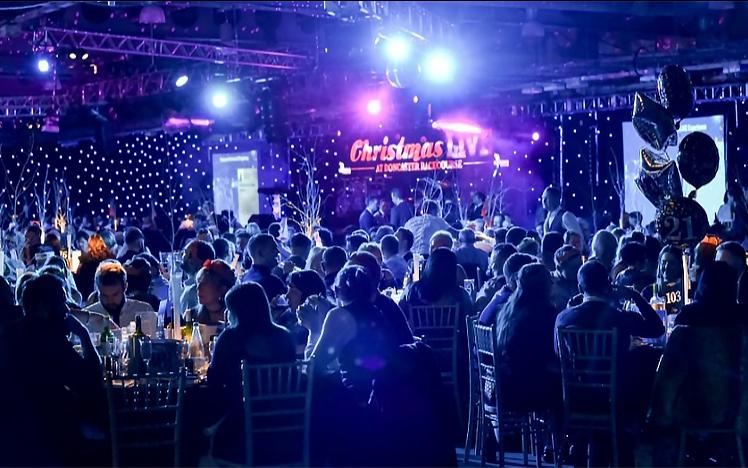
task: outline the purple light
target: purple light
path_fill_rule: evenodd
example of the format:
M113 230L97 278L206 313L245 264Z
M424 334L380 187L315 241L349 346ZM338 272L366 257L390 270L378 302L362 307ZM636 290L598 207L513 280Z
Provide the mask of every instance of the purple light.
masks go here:
M458 133L462 133L480 135L482 132L482 128L474 124L466 122L460 122L440 121L436 121L432 123L432 128L437 129Z
M378 99L372 99L367 102L366 107L367 112L371 115L378 115L381 113L382 109L382 104L380 100Z
M174 127L178 128L183 127L189 127L190 125L200 127L206 127L212 125L214 121L209 119L197 118L192 118L170 117L165 123L165 127Z
M540 136L539 132L536 131L532 133L532 140L538 142L540 138Z

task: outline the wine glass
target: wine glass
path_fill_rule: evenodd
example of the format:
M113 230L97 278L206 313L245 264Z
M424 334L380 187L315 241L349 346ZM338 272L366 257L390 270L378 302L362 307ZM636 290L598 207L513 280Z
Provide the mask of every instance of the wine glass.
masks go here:
M152 345L150 339L147 339L147 337L143 337L139 339L140 354L143 361L145 365L145 373L149 375L150 369L149 364L152 357Z
M216 339L216 335L212 335L210 339L208 346L209 357L211 361L212 361L214 354Z

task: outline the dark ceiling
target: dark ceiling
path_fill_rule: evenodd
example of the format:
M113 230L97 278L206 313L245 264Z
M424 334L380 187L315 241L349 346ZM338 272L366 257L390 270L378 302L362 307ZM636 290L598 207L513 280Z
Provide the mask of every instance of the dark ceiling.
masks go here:
M383 62L376 58L373 41L379 31L412 28L414 11L425 25L450 24L448 31L425 27L418 31L428 45L443 45L455 49L460 62L459 85L452 88L454 100L477 99L506 102L613 93L652 87L657 70L666 63L678 63L688 67L695 85L744 81L748 74L748 2L476 2L136 2L112 1L104 2L0 2L0 96L50 95L63 92L71 86L162 70L188 69L199 65L215 76L250 80L267 74L257 68L152 57L112 52L90 52L87 61L67 59L68 49L59 49L56 78L41 75L34 69L35 31L51 27L234 47L298 53L310 57L308 69L280 73L289 84L284 95L293 103L287 114L321 119L338 114L355 94L385 81ZM163 21L150 21L143 17L144 7L163 10ZM406 12L410 21L403 27Z

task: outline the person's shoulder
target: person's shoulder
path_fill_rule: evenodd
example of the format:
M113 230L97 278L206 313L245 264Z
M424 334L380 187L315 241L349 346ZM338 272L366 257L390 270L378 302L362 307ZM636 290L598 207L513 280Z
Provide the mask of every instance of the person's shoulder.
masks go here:
M336 324L336 326L355 326L356 321L354 316L347 308L343 307L335 307L329 311L325 319L325 324Z
M100 301L97 302L82 309L87 312L106 313L106 311Z
M126 298L125 306L129 309L134 310L153 311L152 307L149 303L135 299Z

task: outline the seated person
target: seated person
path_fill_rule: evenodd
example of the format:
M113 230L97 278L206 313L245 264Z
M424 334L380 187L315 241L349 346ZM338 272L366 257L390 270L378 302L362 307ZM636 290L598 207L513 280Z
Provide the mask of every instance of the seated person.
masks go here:
M694 302L684 306L680 313L675 318L675 325L688 325L694 327L738 327L748 323L748 305L737 304L738 276L734 269L725 262L716 261L705 266L701 275L699 283L694 294Z
M655 282L656 278L646 271L647 262L646 247L641 243L634 241L626 243L620 250L620 255L621 263L625 268L616 277L616 286L631 287L637 291L641 291L646 287Z
M95 284L98 295L99 301L81 311L81 321L93 332L101 332L105 326L111 326L112 322L118 326L126 327L131 322L135 321L136 316L143 315L143 330L146 334L155 335L157 323L156 314L148 303L126 298L125 292L127 287L127 274L122 265L117 260L108 260L101 263L96 271Z
M208 260L198 272L196 278L198 299L199 305L195 308L188 309L185 313L185 322L196 321L201 324L213 326L221 325L226 321L225 314L226 307L225 300L226 293L236 284L237 279L231 267L225 262L221 260Z
M8 403L4 409L2 448L6 465L80 466L87 463L101 464L107 461L91 459L94 451L89 435L98 434L103 438L106 431L106 402L99 356L85 327L68 312L63 280L50 273L29 279L23 288L22 301L25 316L2 340L0 367L4 377L2 397ZM81 341L81 353L77 352L69 339L71 333Z
M651 285L646 287L642 292L642 296L649 301L656 295L664 300L666 310L668 314L676 314L682 309L684 304L683 291L683 273L682 252L678 247L669 245L663 248L659 254L657 272L657 281Z
M383 237L381 241L381 249L383 257L383 266L391 272L394 278L396 289L401 289L403 285L404 280L409 268L407 262L399 254L399 243L396 237L390 234Z
M490 257L489 268L489 272L491 276L483 285L477 295L474 310L478 313L482 312L486 306L500 289L507 283L503 273L503 268L506 261L512 254L516 253L516 249L513 245L506 243L499 243L494 246Z
M577 279L578 272L582 265L582 257L581 252L571 245L565 245L556 251L555 256L556 270L552 273L553 281L552 297L554 305L558 311L565 309L571 299L579 293L579 289Z
M705 268L695 295L695 302L686 305L676 317L676 323L681 322L674 329L668 340L657 371L649 414L650 420L660 438L656 441L654 462L656 466L674 465L676 460L674 454L677 443L677 430L695 428L705 429L734 427L740 413L741 403L741 356L745 355L744 334L745 312L735 299L737 276L733 269L723 262L715 262ZM696 462L705 465L711 462L704 458ZM720 460L720 464L731 464L725 460Z
M479 322L483 325L491 325L497 322L499 314L503 307L517 287L517 276L522 267L528 264L535 263L536 259L530 255L519 253L513 253L504 264L503 271L503 275L506 279L506 283L500 290L495 293L493 297L480 314Z
M251 282L257 283L262 287L271 303L275 302L277 297L286 293L287 289L281 278L272 273L273 269L278 265L279 248L277 242L271 235L265 234L260 234L253 237L250 241L248 247L250 255L252 259L252 266L244 275L241 280L242 283Z
M133 299L148 303L156 311L159 309L160 301L156 296L152 295L149 291L152 279L151 272L151 266L145 259L136 257L132 259L124 266L127 274L128 282L127 297Z
M252 365L289 363L294 362L296 355L293 339L287 330L273 322L269 303L262 287L256 283L248 282L233 287L225 296L225 301L228 312L228 326L219 336L215 344L214 354L207 374L209 386L218 393L217 402L221 403L225 412L214 439L213 455L220 459L245 464L245 449L244 414L242 408L242 388L241 365L242 360L247 360ZM283 445L284 441L275 434L260 444L254 458L264 464L277 461L287 447Z
M342 247L336 246L328 247L323 254L322 262L322 266L325 275L324 278L325 285L327 289L327 296L330 298L335 299L333 286L337 275L347 262L348 256L346 252Z
M462 229L459 233L459 241L460 245L455 251L458 260L458 264L462 266L467 273L468 278L478 280L478 272L480 272L481 278L485 278L488 268L488 263L489 257L487 253L475 247L476 241L476 233L471 229Z
M665 334L665 328L661 319L644 298L632 288L620 287L614 288L608 278L606 268L599 262L589 261L580 268L578 276L579 287L584 296L582 304L568 308L560 313L556 320L556 329L569 328L591 330L618 330L618 344L617 355L619 374L620 400L631 407L630 415L635 415L645 407L649 397L649 390L658 359L651 359L649 354L631 351L631 337L657 338ZM619 303L627 300L633 302L640 312L620 310Z
M291 255L288 260L292 262L296 268L303 270L306 266L306 262L313 245L311 239L302 233L296 233L291 238L289 242L291 253Z
M501 387L503 401L510 409L532 411L546 409L554 409L560 401L561 392L557 360L554 354L553 339L556 310L551 301L551 292L552 280L549 272L542 264L535 263L523 266L517 280L518 287L505 306L498 321L496 329L497 339L497 352L502 376Z

